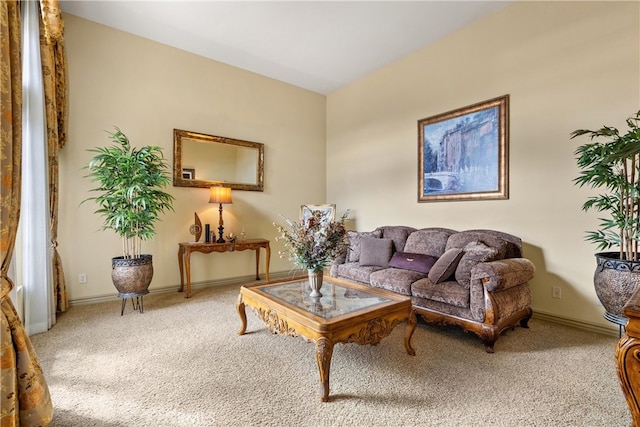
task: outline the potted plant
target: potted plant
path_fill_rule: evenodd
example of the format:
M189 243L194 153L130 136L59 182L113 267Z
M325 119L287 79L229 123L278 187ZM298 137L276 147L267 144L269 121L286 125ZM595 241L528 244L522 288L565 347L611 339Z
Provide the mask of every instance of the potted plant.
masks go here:
M604 190L600 195L589 197L582 207L585 212L594 209L599 212L608 212L608 217L600 218L599 230L587 232L586 240L596 244L600 251L616 247L617 251L596 253L597 267L594 276L594 284L597 295L606 310L605 317L623 326L625 318L622 314L622 309L640 282L639 244L640 236L640 111L626 120L628 130L623 134L617 129L608 125L596 130L578 129L571 133L571 139L585 135L590 137L591 142L579 146L575 152L578 166L581 170L580 175L573 181L580 186L586 185Z
M310 297L315 298L321 297L320 289L322 285L324 269L338 256L345 253L349 247L346 230L344 224L349 212L345 212L338 221L332 221L330 217L331 213L327 211L313 210L309 217L299 222L293 221L283 216L286 226L273 223L280 234L275 241L284 241L285 250L278 252L281 258L288 258L296 267L307 270L311 289Z
M153 238L156 232L155 226L160 214L172 209L173 196L161 190L171 182L168 168L161 150L158 146L132 147L126 135L116 127L116 131L108 134L114 145L90 149L94 156L85 168L91 172L87 176L99 185L91 190L99 194L82 201L94 200L99 208L95 211L105 219L101 230L113 229L122 239L122 256L112 258L112 280L121 298L129 298L146 294L153 275L152 254L141 254L141 241Z

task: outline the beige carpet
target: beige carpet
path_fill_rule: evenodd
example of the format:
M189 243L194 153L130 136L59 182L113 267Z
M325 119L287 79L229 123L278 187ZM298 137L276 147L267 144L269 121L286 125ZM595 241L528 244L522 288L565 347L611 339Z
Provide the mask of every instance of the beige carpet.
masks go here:
M300 338L272 335L248 309L248 334L237 336L240 323L235 307L239 286L226 286L197 289L190 300L177 293L153 293L145 297L145 313L133 312L130 303L121 318L119 301L72 307L50 331L31 337L43 367L55 405L54 426L481 426L628 426L632 421L617 379L614 360L615 338L532 318L529 329L516 328L498 340L495 354L487 354L478 339L455 328L434 327L419 323L412 342L417 354L414 358L404 353L402 324L377 346L336 345L331 365L331 402L319 402L319 379L313 345Z

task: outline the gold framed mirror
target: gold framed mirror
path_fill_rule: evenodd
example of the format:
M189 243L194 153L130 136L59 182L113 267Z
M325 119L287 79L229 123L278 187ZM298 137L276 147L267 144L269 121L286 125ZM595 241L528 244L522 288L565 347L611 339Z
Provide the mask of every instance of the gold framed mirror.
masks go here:
M174 146L173 185L179 187L194 187L207 188L217 184L237 190L256 191L264 191L264 144L182 130L174 128Z

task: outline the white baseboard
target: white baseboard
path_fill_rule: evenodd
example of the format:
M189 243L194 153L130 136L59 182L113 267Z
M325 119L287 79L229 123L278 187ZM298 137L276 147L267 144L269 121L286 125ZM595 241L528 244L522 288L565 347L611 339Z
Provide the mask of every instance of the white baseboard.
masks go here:
M191 287L194 290L217 286L234 285L232 284L243 285L249 283L256 283L254 274L249 276L245 276L198 282L192 282ZM116 292L112 294L74 299L69 300L69 306L78 305L91 304L103 302L119 300ZM149 289L150 293L158 293L177 292L179 288L179 285ZM286 271L284 272L277 272L269 274L271 281L285 279L293 276L291 271ZM298 276L301 273L297 272Z
M619 335L619 329L617 325L611 324L611 327L575 319L567 318L544 312L538 311L534 311L533 318L552 322L598 333L618 337Z

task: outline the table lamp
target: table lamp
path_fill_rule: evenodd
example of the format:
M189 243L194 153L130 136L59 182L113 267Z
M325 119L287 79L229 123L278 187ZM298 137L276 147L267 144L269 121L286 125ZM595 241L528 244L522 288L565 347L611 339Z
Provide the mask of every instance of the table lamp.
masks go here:
M223 209L222 204L232 204L231 192L231 188L220 186L211 186L210 189L210 198L209 203L219 203L219 224L218 231L219 237L216 243L225 243L223 236L224 229L223 224L223 219L222 215Z

